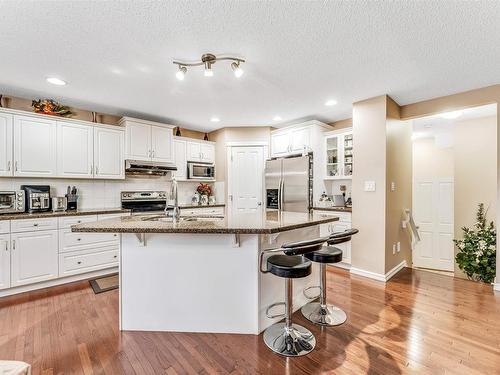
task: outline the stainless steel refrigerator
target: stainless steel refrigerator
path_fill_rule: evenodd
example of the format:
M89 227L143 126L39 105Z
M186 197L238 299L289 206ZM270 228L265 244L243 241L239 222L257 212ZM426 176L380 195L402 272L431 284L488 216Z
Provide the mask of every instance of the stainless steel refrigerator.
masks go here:
M297 212L309 212L312 207L313 176L312 173L312 156L309 155L305 156L274 159L266 161L265 172L266 202L266 210L275 210Z

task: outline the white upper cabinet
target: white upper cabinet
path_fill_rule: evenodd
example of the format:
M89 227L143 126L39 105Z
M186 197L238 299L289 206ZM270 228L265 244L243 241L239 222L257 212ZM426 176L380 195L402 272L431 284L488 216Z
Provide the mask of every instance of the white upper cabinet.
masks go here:
M187 161L199 162L208 163L214 163L215 159L215 148L214 144L203 141L188 141L187 144Z
M174 158L173 153L173 130L174 126L125 117L120 120L120 125L125 126L126 159L147 161L168 162L173 162Z
M93 178L93 126L57 121L57 175L60 177L83 178Z
M124 134L123 130L114 129L110 127L96 127L94 129L94 159L93 163L94 167L94 178L101 179L125 179L124 151Z
M318 150L321 146L320 138L322 133L327 130L331 130L332 128L325 124L315 120L293 125L283 128L271 132L271 156L276 157L305 153L312 151L314 152Z
M343 129L327 133L325 137L326 159L326 170L325 179L329 180L346 179L352 179L353 167L353 136L352 129Z
M5 113L0 113L0 176L13 176L13 155L12 146L13 144L12 129L13 115Z
M42 118L27 116L20 116L14 115L14 176L41 177L57 177L56 138L57 130L56 121Z
M187 142L182 140L174 139L173 143L174 145L174 162L178 170L171 173L179 180L187 179L187 165L186 150Z
M173 154L173 131L171 127L151 126L151 140L152 160L162 162L173 162L174 159Z
M149 125L133 121L126 121L126 157L127 159L148 161L151 160L151 126Z

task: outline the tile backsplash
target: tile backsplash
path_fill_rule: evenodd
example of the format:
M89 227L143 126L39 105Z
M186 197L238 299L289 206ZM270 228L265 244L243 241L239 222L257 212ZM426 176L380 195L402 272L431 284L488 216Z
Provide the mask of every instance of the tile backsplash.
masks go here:
M68 186L76 186L78 190L79 200L79 208L83 209L100 208L113 208L120 207L120 195L121 191L153 190L164 190L169 192L170 188L170 177L162 177L148 178L128 177L124 180L94 180L47 178L0 178L0 190L18 190L21 185L51 185L51 196L64 196ZM191 181L180 181L178 184L179 204L189 204L199 182ZM216 198L218 203L223 203L224 199L224 183L217 182L213 184Z

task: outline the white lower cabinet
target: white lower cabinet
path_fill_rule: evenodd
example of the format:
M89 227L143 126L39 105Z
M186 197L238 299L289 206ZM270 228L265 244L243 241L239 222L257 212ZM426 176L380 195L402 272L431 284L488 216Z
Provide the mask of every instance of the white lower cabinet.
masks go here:
M8 288L11 286L10 277L10 261L11 255L10 246L11 248L10 241L10 234L0 234L0 290Z
M58 251L57 230L16 233L11 233L11 286L14 287L54 279L58 277Z
M186 216L207 215L219 216L223 216L224 214L224 207L205 207L199 208L195 207L197 208L188 208L182 209L181 207L181 215Z
M318 210L322 214L330 216L335 216L339 217L339 221L334 222L320 225L320 236L324 237L328 236L333 233L337 232L341 232L346 230L351 229L351 213L347 212L340 212L322 211ZM351 241L340 244L334 246L338 248L343 251L343 257L342 262L346 264L351 264Z
M102 248L87 250L81 250L59 254L59 276L62 277L89 272L99 270L101 269L114 267L118 265L119 251L119 244L118 246L102 247Z

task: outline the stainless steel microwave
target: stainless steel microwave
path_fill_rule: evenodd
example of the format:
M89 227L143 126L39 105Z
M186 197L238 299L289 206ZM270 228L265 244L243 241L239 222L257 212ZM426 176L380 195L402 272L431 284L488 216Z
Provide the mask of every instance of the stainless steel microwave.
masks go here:
M211 181L215 181L215 165L211 163L188 162L188 179L193 180Z

